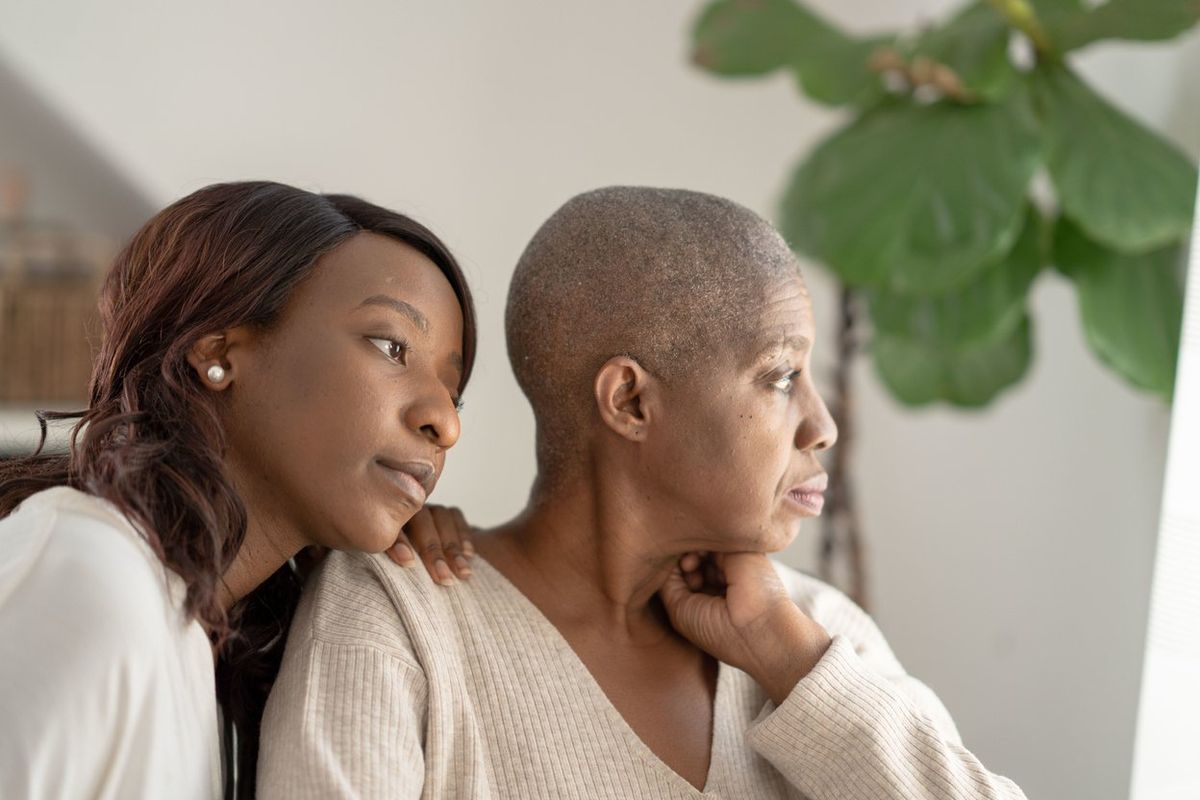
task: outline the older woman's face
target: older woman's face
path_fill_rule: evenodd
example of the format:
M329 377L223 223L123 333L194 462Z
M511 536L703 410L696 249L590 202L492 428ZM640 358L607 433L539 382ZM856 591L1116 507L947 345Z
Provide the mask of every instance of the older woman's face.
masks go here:
M453 287L430 260L410 246L380 235L362 232L321 258L308 279L296 289L278 326L238 351L226 420L232 460L249 501L306 535L309 541L341 549L381 551L393 543L403 525L422 505L441 473L447 449L457 441L460 429L456 403L462 368L463 319Z
M751 315L744 340L729 343L723 355L714 359L706 374L692 376L667 390L666 432L656 447L654 471L663 477L658 487L696 549L719 551L752 550L770 552L784 548L795 536L803 518L820 514L826 479L815 452L833 446L837 428L812 382L810 364L814 327L811 306L803 281L798 277L775 284L755 321Z

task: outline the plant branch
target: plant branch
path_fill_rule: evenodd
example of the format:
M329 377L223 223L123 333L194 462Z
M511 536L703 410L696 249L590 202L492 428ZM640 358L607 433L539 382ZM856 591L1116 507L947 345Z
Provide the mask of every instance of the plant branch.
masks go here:
M853 435L853 399L851 373L854 360L859 348L857 335L861 329L857 322L857 297L852 289L843 285L841 292L839 324L837 338L837 360L834 378L832 415L839 431L838 440L830 467L830 499L824 514L819 559L819 573L824 580L834 584L833 566L839 543L846 548L847 594L865 610L868 606L864 551L850 472Z
M1054 48L1041 23L1028 0L988 0L988 3L1000 13L1010 25L1028 37L1039 54L1045 56L1053 56Z

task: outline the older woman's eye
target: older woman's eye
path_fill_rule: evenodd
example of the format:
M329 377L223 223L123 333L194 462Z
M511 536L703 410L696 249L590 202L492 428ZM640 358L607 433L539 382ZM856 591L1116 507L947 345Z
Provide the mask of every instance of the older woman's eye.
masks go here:
M793 370L772 383L773 387L781 391L789 391L791 388L794 381L801 373L797 370Z
M369 338L369 341L389 358L401 364L405 364L409 345L405 342L387 338Z

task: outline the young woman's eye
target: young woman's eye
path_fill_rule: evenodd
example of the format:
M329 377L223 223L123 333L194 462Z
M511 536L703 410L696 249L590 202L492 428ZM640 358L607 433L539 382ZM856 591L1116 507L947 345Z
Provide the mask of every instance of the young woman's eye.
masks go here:
M401 364L405 364L408 350L408 344L402 341L386 338L369 338L369 341L389 358Z
M800 374L799 370L794 370L772 382L772 386L778 390L786 392L790 390L794 381Z

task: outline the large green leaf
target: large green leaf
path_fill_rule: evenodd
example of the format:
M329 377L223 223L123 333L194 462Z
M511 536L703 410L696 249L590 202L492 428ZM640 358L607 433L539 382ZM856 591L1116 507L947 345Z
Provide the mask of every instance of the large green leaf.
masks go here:
M785 67L793 72L802 90L817 101L835 105L854 103L867 104L883 95L881 79L869 66L872 53L892 37L854 39L807 9L789 0L716 0L704 8L693 29L693 62L705 69L723 76L757 76Z
M913 57L926 57L951 69L970 93L985 99L998 99L1008 92L1018 74L1007 56L1011 29L1006 21L986 0L979 0L968 5L944 24L929 30L919 37L913 50Z
M967 106L943 103L925 107L898 101L871 110L821 144L796 171L783 199L781 229L793 246L826 264L850 285L889 285L901 291L933 293L964 284L1012 248L1021 226L1025 191L1041 157L1039 130L1023 94L1015 92L1004 103Z
M1075 282L1087 342L1099 358L1134 385L1169 399L1173 390L1183 312L1182 245L1175 244L1141 254L1118 253L1090 239L1079 227L1063 217L1055 229L1054 256L1057 266Z
M797 50L824 25L819 19L790 0L717 0L704 8L697 20L693 32L693 62L702 67L717 74L729 76L761 75L791 64Z
M889 290L869 290L870 312L875 330L889 336L959 348L994 340L1010 333L1024 312L1027 293L1044 262L1042 221L1038 211L1030 206L1022 233L1012 251L999 262L987 268L973 281L948 293L932 296L903 294Z
M1038 27L1046 34L1050 31L1058 30L1085 15L1089 12L1089 5L1083 0L1028 0L1028 7L1030 15L1034 18ZM1023 4L1021 0L1001 0L1001 3L1019 7ZM1052 42L1057 52L1061 52L1056 43ZM1017 16L1021 16L1022 10L1017 10Z
M1154 41L1170 39L1193 27L1200 19L1200 3L1195 0L1109 0L1090 10L1068 0L1058 0L1047 3L1043 0L1038 10L1049 38L1057 51L1064 52L1080 48L1102 39L1116 39Z
M877 373L894 396L905 405L918 406L941 400L961 407L981 407L987 405L1004 389L1020 381L1026 373L1032 360L1031 325L1027 315L1021 315L1010 330L996 340L959 348L878 333L871 344Z
M1046 132L1047 164L1064 211L1094 239L1121 250L1135 251L1158 247L1183 237L1190 227L1197 182L1196 168L1175 147L1104 100L1067 69L1058 67L1037 69L1033 82Z
M829 33L815 38L793 62L794 75L803 92L816 101L832 106L851 105L867 106L883 98L886 93L881 77L870 67L871 57L879 48L891 44L893 37L877 37L866 39L853 39L831 29Z

